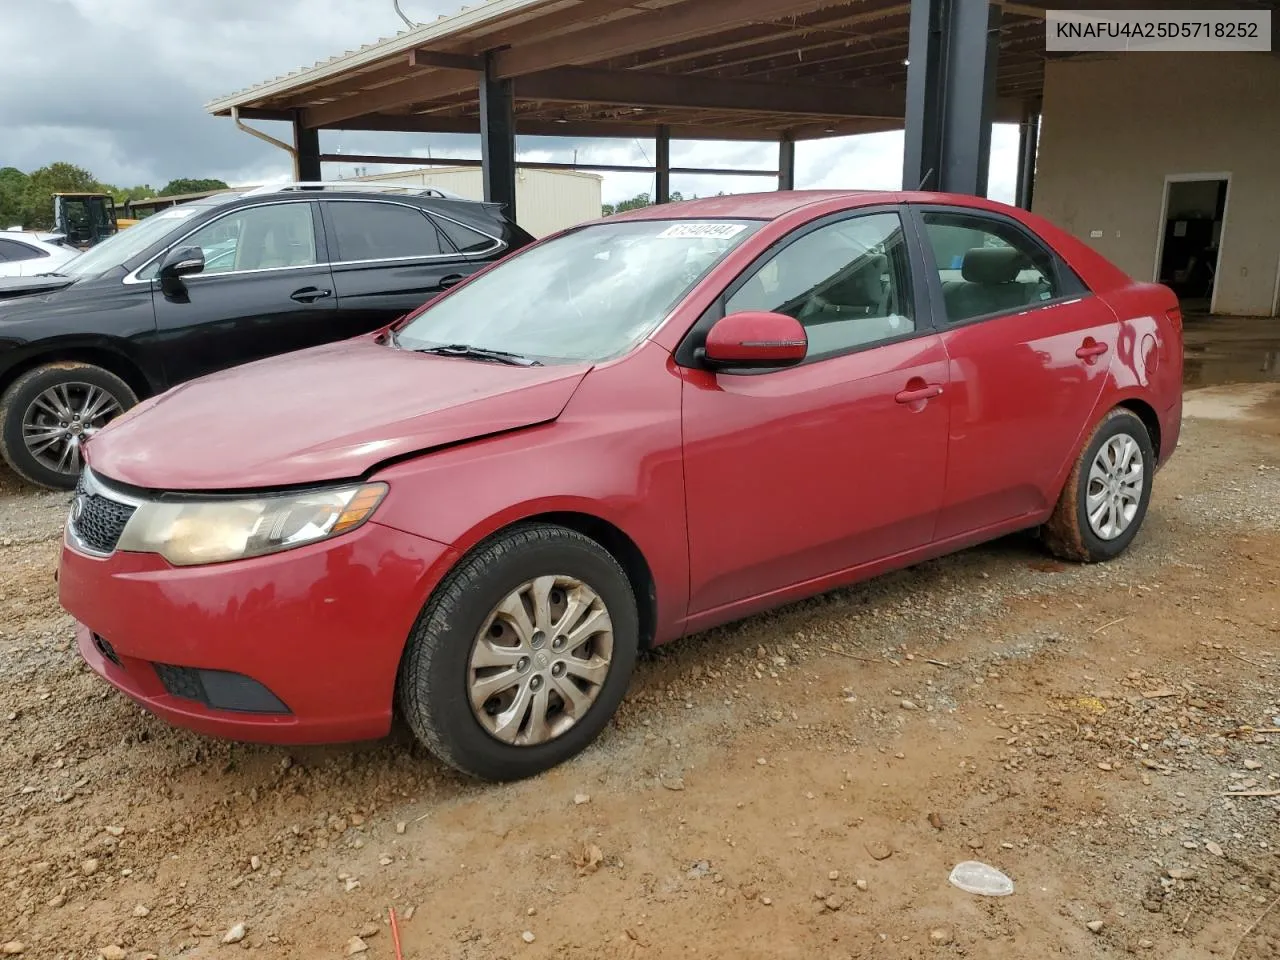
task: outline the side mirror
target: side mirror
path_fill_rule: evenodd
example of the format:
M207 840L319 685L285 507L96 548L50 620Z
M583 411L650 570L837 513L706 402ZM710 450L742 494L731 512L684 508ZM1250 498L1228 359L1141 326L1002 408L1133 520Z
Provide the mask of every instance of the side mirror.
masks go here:
M163 259L159 272L159 277L163 280L175 280L181 277L202 272L205 266L205 260L203 250L196 246L190 246L172 249Z
M712 368L749 368L760 369L788 367L800 363L807 356L807 335L803 326L795 319L786 315L767 312L740 312L723 317L709 330L702 352L702 360Z

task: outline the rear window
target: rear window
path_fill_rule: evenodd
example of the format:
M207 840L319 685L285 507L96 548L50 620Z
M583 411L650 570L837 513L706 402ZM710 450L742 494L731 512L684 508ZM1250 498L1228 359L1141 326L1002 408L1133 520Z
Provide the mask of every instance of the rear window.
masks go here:
M0 260L9 261L22 261L47 257L48 253L37 248L12 240L0 239Z
M473 254L485 252L493 248L498 243L495 239L480 232L439 215L435 219L440 228L459 252L466 254Z

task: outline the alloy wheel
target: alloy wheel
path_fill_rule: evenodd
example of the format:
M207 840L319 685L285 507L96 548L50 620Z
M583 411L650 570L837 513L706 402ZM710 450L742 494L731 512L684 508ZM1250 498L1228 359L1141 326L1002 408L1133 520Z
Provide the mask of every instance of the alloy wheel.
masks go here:
M88 383L74 381L55 384L42 392L31 402L23 416L22 435L26 450L39 464L58 473L73 474L79 471L82 463L81 444L122 411L121 403L105 389Z

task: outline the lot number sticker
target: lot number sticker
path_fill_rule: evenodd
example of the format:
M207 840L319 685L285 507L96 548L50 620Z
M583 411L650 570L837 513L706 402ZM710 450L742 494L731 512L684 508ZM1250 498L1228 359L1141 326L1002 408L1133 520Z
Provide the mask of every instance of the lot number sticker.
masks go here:
M731 239L746 229L745 225L740 224L708 222L704 223L696 222L674 224L658 234L659 238L698 239Z

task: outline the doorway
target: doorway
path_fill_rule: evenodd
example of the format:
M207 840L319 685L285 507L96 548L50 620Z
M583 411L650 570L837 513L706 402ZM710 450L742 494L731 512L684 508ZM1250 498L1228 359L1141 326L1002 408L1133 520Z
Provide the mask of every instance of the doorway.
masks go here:
M1157 251L1155 280L1172 288L1179 298L1185 313L1212 313L1214 305L1222 239L1226 219L1230 174L1166 175Z

